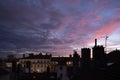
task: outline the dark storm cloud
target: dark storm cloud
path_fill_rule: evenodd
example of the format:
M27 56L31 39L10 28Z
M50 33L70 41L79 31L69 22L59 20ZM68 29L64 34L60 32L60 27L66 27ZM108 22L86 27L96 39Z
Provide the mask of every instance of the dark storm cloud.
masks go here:
M0 3L0 43L1 41L0 47L3 49L15 49L26 48L30 49L35 48L52 48L52 46L47 46L51 43L54 44L60 44L63 42L60 40L55 38L53 39L49 39L48 37L50 36L50 32L55 29L58 29L61 22L61 20L64 15L57 10L52 7L52 2L47 0L35 0L37 1L29 0L22 0L18 1L14 0L5 0L7 1L1 0Z

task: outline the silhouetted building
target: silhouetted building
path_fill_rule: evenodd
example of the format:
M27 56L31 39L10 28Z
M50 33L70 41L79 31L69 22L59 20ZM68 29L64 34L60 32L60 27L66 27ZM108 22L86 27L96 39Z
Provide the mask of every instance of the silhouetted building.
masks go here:
M17 62L18 61L14 60L12 62L12 68L10 80L17 80Z
M80 56L77 52L77 51L74 50L73 59L73 73L76 74L77 74L78 70L79 72L80 62Z
M77 52L77 51L74 50L73 59L73 66L75 67L79 67L80 65L80 56Z
M65 80L65 78L68 80L67 72L67 68L66 59L64 58L59 58L57 69L57 76L58 80Z
M93 55L93 63L95 68L104 68L106 66L106 62L105 58L106 54L105 55L104 47L102 46L98 46L97 43L97 39L95 39L95 46L94 46L92 51Z
M120 80L120 61L116 61L118 62L115 62L111 65L107 67L106 72L107 76L106 74L107 80Z
M0 68L0 80L10 80L10 73L6 70L2 68Z
M119 61L120 61L120 50L116 50L118 49L111 51L110 53L106 54L107 62L108 66Z
M12 72L16 72L17 63L14 59L14 61L12 61Z
M64 64L68 67L73 67L73 58L71 57L52 57L51 60L51 72L56 72L57 71L56 67L57 69L58 63L60 64ZM64 60L64 62L61 61Z
M2 60L0 57L0 68L4 66L3 58Z
M88 48L82 48L81 51L81 68L84 69L89 69L90 67L91 58L90 57L90 49Z

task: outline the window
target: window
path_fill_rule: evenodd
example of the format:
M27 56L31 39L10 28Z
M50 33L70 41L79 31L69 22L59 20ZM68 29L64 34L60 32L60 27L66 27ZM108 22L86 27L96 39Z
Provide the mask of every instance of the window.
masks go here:
M64 69L62 68L64 67L60 66L60 70Z
M44 64L44 67L46 67L46 64Z
M39 67L39 66L40 65L36 66Z
M42 67L43 67L42 63L41 66Z
M37 63L40 63L40 61L37 61Z
M43 62L46 63L46 61Z
M36 67L35 63L34 66L35 67Z
M49 63L49 61L46 62Z

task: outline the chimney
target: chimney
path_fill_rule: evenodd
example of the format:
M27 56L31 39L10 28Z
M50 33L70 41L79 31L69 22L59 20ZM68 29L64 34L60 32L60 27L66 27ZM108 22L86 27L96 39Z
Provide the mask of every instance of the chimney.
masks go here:
M95 39L95 46L97 46L97 39Z
M25 54L23 54L23 58L25 58Z
M72 58L72 55L70 53L69 57Z

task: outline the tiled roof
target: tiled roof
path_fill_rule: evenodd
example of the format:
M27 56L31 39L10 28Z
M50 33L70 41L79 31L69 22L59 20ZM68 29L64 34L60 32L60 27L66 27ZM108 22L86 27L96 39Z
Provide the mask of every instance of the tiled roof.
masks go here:
M70 57L53 57L52 56L51 61L61 61L59 60L71 61L74 59Z
M21 59L50 59L51 57L51 55L33 55L31 56L29 56Z

